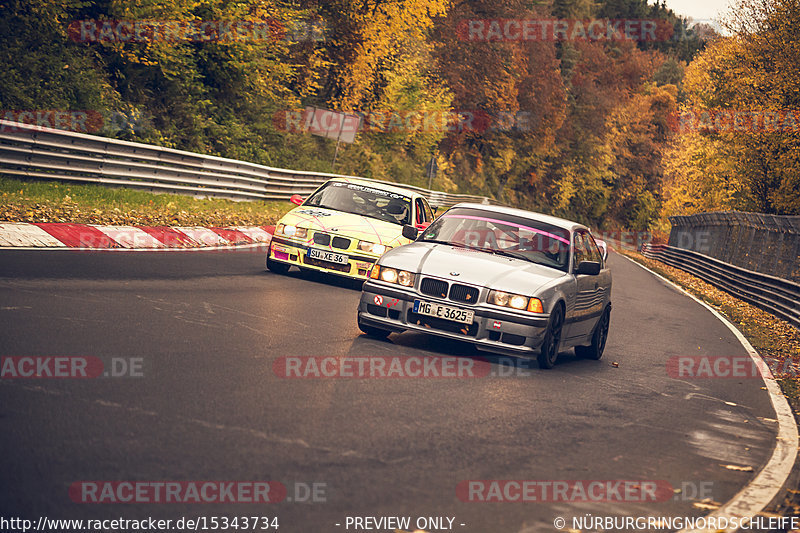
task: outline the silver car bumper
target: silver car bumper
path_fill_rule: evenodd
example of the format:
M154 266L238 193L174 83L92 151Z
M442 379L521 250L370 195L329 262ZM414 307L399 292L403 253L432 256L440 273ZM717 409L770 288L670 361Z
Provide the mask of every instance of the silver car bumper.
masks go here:
M397 332L412 330L472 343L479 349L494 352L524 356L534 356L541 345L548 323L549 315L510 312L493 306L481 305L470 306L449 300L424 295L411 288L368 281L364 283L358 309L359 320L366 325ZM469 325L412 313L415 298L462 309L474 310L473 324Z

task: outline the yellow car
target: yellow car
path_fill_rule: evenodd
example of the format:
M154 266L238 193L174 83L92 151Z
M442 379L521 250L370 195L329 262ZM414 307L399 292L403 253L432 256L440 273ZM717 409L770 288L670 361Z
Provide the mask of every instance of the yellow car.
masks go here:
M326 182L305 200L295 194L290 200L298 206L284 216L277 225L267 254L266 265L271 272L287 273L291 266L354 278L366 279L371 267L386 250L412 242L433 220L433 212L426 199L421 195L402 188L371 181L346 178L336 178Z

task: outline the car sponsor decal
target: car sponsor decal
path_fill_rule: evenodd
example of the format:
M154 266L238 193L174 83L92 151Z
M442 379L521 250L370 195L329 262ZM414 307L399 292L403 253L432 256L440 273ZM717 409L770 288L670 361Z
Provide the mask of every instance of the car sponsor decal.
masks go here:
M324 211L309 209L303 209L305 210L296 211L297 214L302 214L307 215L313 217L319 217L330 216L333 214L328 212Z
M378 244L383 244L383 240L381 236L380 232L372 223L369 219L365 217L364 220L370 227L378 238Z
M410 202L411 198L396 193L358 184L341 182L334 182L330 185L333 187L345 187L352 190L367 192L381 196L388 197L386 198L401 199Z

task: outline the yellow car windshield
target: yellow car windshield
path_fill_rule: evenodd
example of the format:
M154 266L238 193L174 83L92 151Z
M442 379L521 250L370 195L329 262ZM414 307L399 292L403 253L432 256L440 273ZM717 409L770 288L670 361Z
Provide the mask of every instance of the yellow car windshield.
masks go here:
M401 225L411 223L411 199L399 194L364 185L344 182L330 182L310 197L303 205L330 209L374 218Z

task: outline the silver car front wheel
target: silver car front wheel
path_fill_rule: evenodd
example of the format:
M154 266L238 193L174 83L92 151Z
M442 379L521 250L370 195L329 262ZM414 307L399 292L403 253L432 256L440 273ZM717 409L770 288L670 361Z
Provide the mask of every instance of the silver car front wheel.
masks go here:
M555 365L558 355L562 334L564 319L564 312L561 306L557 305L551 315L547 330L538 357L539 367L545 369L550 369Z

